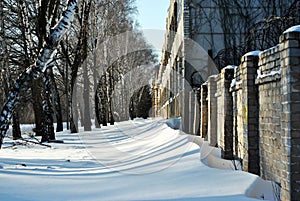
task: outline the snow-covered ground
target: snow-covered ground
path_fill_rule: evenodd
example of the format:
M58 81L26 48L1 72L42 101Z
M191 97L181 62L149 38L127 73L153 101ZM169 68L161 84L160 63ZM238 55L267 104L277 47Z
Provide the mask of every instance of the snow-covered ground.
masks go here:
M171 129L163 119L148 120L150 119L123 122L99 129L95 129L91 132L82 132L78 135L65 132L57 133L57 139L63 140L64 144L48 144L52 147L41 146L31 143L24 145L20 144L15 146L12 140L6 139L0 154L0 200L52 200L144 200L206 200L224 201L266 199L273 200L270 184L263 181L257 176L241 171L235 171L230 168L231 161L225 161L219 158L218 150L209 146L200 139L187 135L183 135L177 130ZM230 169L210 168L212 167L227 167Z

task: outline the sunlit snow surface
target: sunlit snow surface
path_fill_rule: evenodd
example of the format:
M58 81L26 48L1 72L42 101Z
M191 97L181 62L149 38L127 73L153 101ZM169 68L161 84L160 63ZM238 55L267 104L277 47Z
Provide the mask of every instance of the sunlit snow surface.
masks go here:
M259 54L263 51L257 50L253 51L252 51L245 54L244 56L259 56Z
M295 32L300 32L300 25L295 25L297 26L293 26L289 28L285 31L282 33Z
M57 134L57 139L63 140L65 144L50 144L52 148L31 144L9 147L13 142L9 139L5 139L4 149L0 150L0 200L113 200L215 200L219 201L248 200L256 200L245 195L252 196L258 198L271 198L262 186L261 181L257 176L241 171L227 170L207 167L200 159L200 147L192 142L194 138L188 135L182 135L179 131L171 129L162 118L156 120L139 120L117 123L116 125L95 129L91 132L82 132L78 135L71 134L67 131Z

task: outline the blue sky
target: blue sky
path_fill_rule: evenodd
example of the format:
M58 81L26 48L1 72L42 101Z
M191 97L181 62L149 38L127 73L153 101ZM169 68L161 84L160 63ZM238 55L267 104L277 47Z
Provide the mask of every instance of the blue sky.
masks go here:
M138 10L137 19L137 20L140 25L140 29L142 29L144 33L144 35L147 40L153 47L154 51L158 54L160 59L161 54L161 50L164 42L165 29L166 23L166 19L170 2L170 0L136 0L136 5Z
M140 22L141 28L142 29L160 29L164 30L165 28L165 24L167 15L167 11L170 3L170 0L136 0L136 4L139 12L137 16L139 24Z

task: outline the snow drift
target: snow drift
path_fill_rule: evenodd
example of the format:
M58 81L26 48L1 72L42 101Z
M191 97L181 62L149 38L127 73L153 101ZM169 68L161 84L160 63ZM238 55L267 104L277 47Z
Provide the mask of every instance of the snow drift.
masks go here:
M206 200L233 200L274 199L269 185L256 176L242 171L235 171L230 167L220 166L227 169L211 168L212 163L217 167L226 162L219 158L218 150L205 145L201 139L188 135L183 135L181 131L170 128L164 119L150 120L140 120L123 122L89 132L82 132L78 135L68 133L67 131L57 134L57 139L64 140L65 144L50 144L51 148L28 143L24 145L20 144L15 147L13 141L6 139L0 154L0 200ZM227 165L233 163L226 161Z

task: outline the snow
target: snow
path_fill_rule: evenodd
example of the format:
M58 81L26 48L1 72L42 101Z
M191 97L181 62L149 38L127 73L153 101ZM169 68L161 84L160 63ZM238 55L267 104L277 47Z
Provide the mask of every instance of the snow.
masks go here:
M234 87L241 84L242 82L242 80L241 80L237 82L236 79L232 79L230 86L230 87Z
M230 86L231 87L235 87L236 85L236 79L232 79Z
M121 122L114 125L78 134L71 134L67 131L57 133L57 139L64 140L64 144L50 144L51 148L29 143L25 145L19 144L23 141L15 142L6 138L0 153L0 200L100 200L199 200L230 201L235 200L244 201L264 198L272 200L271 188L268 182L261 180L258 176L241 171L233 171L232 161L227 161L220 158L220 150L210 146L199 137L188 135L183 135L182 131L173 129L168 126L165 119L136 119L132 121ZM181 119L177 119L168 123L177 125ZM18 146L11 146L18 142Z
M244 56L260 56L258 55L262 52L259 50L254 50L256 51L252 51L245 54Z
M174 129L178 129L182 130L182 121L181 117L179 118L171 118L166 121L166 123L169 127Z
M287 29L287 30L282 33L286 34L284 33L295 32L300 32L300 25L295 25L297 26L293 26Z
M277 71L272 71L269 73L263 74L262 75L260 70L257 70L257 78L255 79L261 79L267 77L273 77L277 75L281 75L281 69Z
M234 69L238 67L233 65L229 65L223 68L226 69Z

